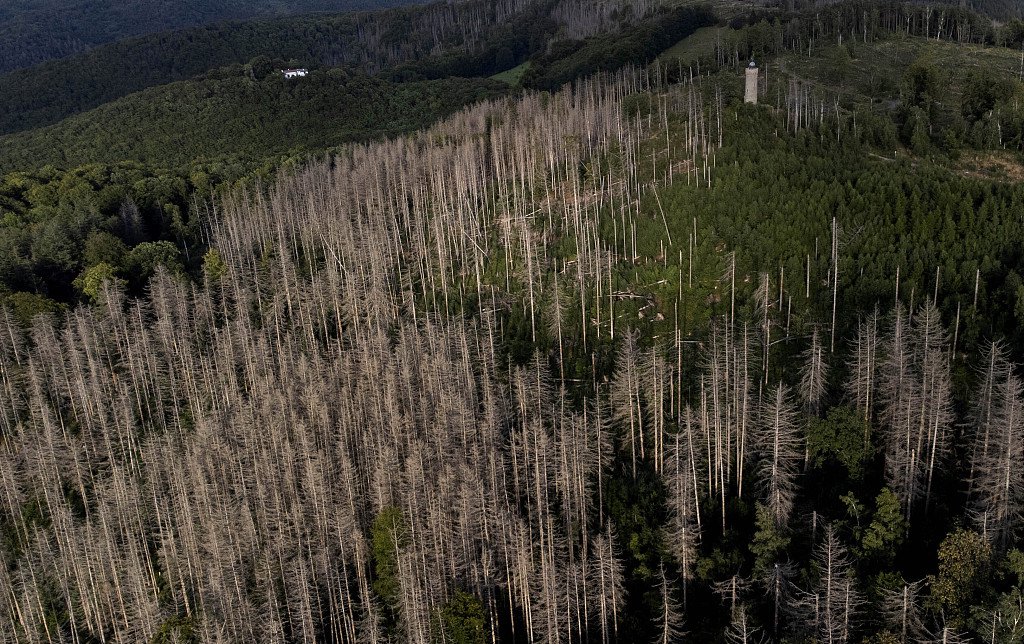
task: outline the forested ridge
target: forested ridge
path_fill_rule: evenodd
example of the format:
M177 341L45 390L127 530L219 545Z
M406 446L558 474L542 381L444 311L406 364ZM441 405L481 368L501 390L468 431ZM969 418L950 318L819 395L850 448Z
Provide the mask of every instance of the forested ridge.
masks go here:
M343 23L358 32L364 44L348 48L384 65L389 51L396 62L371 76L362 65L314 68L310 76L297 81L282 78L279 70L289 62L258 55L246 63L211 70L196 78L146 89L48 126L0 137L0 171L40 169L48 165L64 168L131 159L159 168L176 168L197 162L219 162L233 165L323 151L344 142L391 136L426 126L468 103L514 91L513 85L486 78L532 56L539 59L523 85L550 88L600 70L611 71L628 64L644 64L668 46L715 19L704 7L623 11L610 17L612 3L581 6L577 0L542 2L523 0L503 6L476 2L456 6L432 5L426 9L382 13L373 21L354 20ZM39 95L34 84L8 96L8 114L31 119L21 103L22 97L51 109L48 99L63 86L57 82ZM565 36L576 32L582 40L559 40L561 53L538 54L552 38ZM381 33L411 33L409 39L397 47ZM593 30L618 30L618 35L586 36ZM88 76L75 80L75 86L93 88ZM105 71L105 78L120 78Z
M617 1L585 2L578 0L506 0L502 2L465 0L455 3L440 2L385 11L290 17L275 20L237 21L125 40L94 49L80 55L0 75L0 134L40 127L144 89L196 77L213 70L237 64L300 64L307 67L349 66L373 74L399 67L390 77L409 80L489 76L515 66L544 51L551 40L609 34L628 24L648 18L659 4L643 1L620 10ZM682 38L689 32L681 31L668 37Z
M138 35L222 21L311 12L376 9L403 4L412 4L414 0L192 0L177 2L165 0L74 0L70 2L59 2L55 0L29 0L5 3L0 9L0 71L7 71L78 53L97 45Z
M422 128L464 105L504 93L508 86L492 80L455 78L403 83L394 83L358 72L339 69L316 71L299 82L285 79L276 71L259 80L252 79L240 66L222 69L196 81L173 83L135 94L46 128L0 138L0 171L35 169L48 165L71 168L95 162L112 163L131 158L154 167L177 168L195 161L255 159L322 150L347 142L394 135Z
M497 7L489 11L478 1L479 16L464 6L459 12L436 4L431 7L327 16L306 16L268 21L229 22L188 30L171 31L119 42L94 49L84 54L0 76L4 92L2 131L9 132L38 127L144 89L202 75L207 72L235 64L245 64L255 59L284 64L291 60L308 67L335 66L343 64L372 66L368 71L376 71L392 57L400 61L422 56L463 30L457 22L460 17L483 21L507 18L506 14ZM423 28L418 32L406 29L412 22Z
M750 17L723 29L692 66L656 56L650 25L700 13L645 12L651 20L617 26L620 41L599 33L608 13L578 15L579 38L532 57L518 90L493 80L444 78L444 55L405 63L377 76L350 69L314 70L304 86L240 65L215 70L177 90L210 92L190 113L233 91L246 117L197 133L196 144L235 153L199 159L195 148L149 152L148 162L104 162L71 169L27 164L0 184L0 642L786 642L1018 642L1024 640L1024 371L1024 86L1003 32L983 32L970 11L850 2L835 5L815 19ZM258 95L286 96L295 112L346 82L332 101L392 105L403 128L388 132L386 119L363 123L373 142L303 141L298 116L263 141L245 140L244 122L268 114ZM762 64L759 106L742 104L742 72L751 54ZM360 119L343 116L320 132L357 132ZM198 122L167 116L165 131L192 129ZM415 88L434 88L436 99L408 105ZM133 150L147 150L153 133L140 129ZM454 87L473 103L451 112ZM102 132L78 140L110 149ZM879 81L891 60L910 63Z

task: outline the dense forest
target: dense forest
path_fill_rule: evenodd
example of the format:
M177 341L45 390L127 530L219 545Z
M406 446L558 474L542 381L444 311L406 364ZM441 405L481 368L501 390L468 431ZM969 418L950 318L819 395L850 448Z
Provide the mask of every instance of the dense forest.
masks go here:
M502 4L473 0L456 5L440 4L381 12L220 24L203 28L162 33L103 46L78 56L0 75L0 134L39 128L145 89L201 76L234 65L264 66L298 64L319 69L342 65L397 81L490 76L528 62L524 85L549 90L583 74L616 68L627 62L642 63L714 20L705 7L669 10L636 3L630 11L613 11L613 0L580 6L580 0L510 0ZM954 8L945 9L869 1L842 3L777 17L755 14L735 17L731 36L723 40L703 68L735 64L751 55L816 51L846 37L848 42L884 40L898 34L925 36L938 40L1020 48L1024 43L1024 23L1015 20L996 28L981 15Z
M667 54L712 18L706 8L633 10L640 20L613 15L610 4L565 4L538 14L544 49L504 58L498 68L525 63L517 86L487 78L490 41L369 68L322 68L296 83L281 79L271 58L204 71L200 78L145 90L50 127L0 138L7 172L0 181L0 643L403 642L478 644L489 642L939 643L1024 641L1024 77L1011 22L997 27L965 9L850 1L816 9L793 8L719 21L686 65ZM759 106L742 103L743 70L752 54L760 62Z
M200 28L159 33L102 46L76 56L0 75L0 134L40 127L147 88L187 79L227 66L262 61L317 67L350 66L371 74L394 69L387 75L395 81L487 76L512 68L531 57L543 53L552 39L580 39L600 34L607 35L638 21L660 21L659 5L645 1L627 5L628 10L619 10L617 1L566 0L464 0L458 3L437 3L379 12L285 18L276 20L221 23ZM665 27L682 27L677 33L660 34L661 38L683 39L695 26L674 24L652 26L663 32Z
M364 66L384 64L391 55L398 61L425 56L443 40L463 31L452 15L478 19L484 24L507 17L504 12L482 10L483 16L468 12L446 12L440 4L425 9L415 8L386 12L316 17L308 16L271 21L229 22L190 30L172 31L106 45L77 56L1 75L0 82L4 95L0 131L7 132L36 128L147 88L195 77L216 69L262 59L284 63L291 61L310 67L324 67L344 64ZM422 32L411 32L403 27L411 23L422 25ZM396 48L396 33L404 33L401 48Z
M129 96L46 128L0 137L0 171L40 168L47 165L74 167L94 162L113 163L121 159L134 159L155 167L174 168L212 159L263 158L325 149L345 142L398 134L425 127L464 105L503 93L508 86L494 80L453 78L397 84L356 71L337 69L317 71L297 82L285 79L276 71L256 81L240 66L218 70L197 81L172 83Z
M0 8L0 72L31 66L41 62L78 53L97 45L139 35L229 20L249 19L258 17L326 11L366 10L413 3L417 0L188 0L180 1L158 0L76 0L69 2L54 0L20 0L4 3Z
M191 80L161 85L130 95L49 126L0 137L0 171L39 169L49 165L70 169L88 163L112 163L131 158L156 167L176 168L198 162L244 163L246 159L262 162L269 157L289 157L330 148L343 142L390 136L425 127L468 103L513 91L513 85L487 78L516 64L557 33L551 25L578 25L578 29L590 29L577 14L564 15L558 21L529 4L514 22L495 27L480 48L469 44L369 75L361 69L348 67L315 68L310 76L299 81L282 79L279 69L287 62L259 55L247 63L213 70ZM653 59L661 50L715 20L704 7L652 12L633 27L624 27L618 36L603 35L568 41L554 53L539 54L530 74L520 82L529 87L556 87L565 81L602 70L609 71ZM56 88L34 98L31 85L9 96L8 113L31 119L32 112L20 112L23 97L44 101ZM552 17L574 4L563 0L557 3L540 3ZM519 22L542 25L536 32L518 28ZM493 7L487 9L489 20L501 14ZM437 36L439 31L423 28L423 32ZM79 85L89 87L88 76ZM595 24L604 20L599 12Z

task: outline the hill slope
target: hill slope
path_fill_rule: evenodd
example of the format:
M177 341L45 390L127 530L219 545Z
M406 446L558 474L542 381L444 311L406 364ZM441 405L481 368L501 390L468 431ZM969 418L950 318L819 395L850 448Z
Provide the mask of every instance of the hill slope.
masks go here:
M9 71L77 53L100 44L138 35L222 21L321 11L342 11L379 8L417 2L417 0L108 0L81 0L70 2L51 0L25 0L0 9L0 71Z
M507 90L507 84L484 79L452 79L403 83L394 83L361 73L342 70L314 71L308 78L290 82L275 74L258 82L246 76L241 66L234 66L199 80L178 82L137 93L46 128L0 138L0 170L31 169L50 164L67 167L90 163L133 159L162 167L184 166L201 159L236 157L256 161L271 156L312 149L324 149L349 141L391 135L424 127L439 117L473 101L495 96Z
M495 64L498 49L505 49L512 61L522 57L543 44L553 31L550 21L538 21L533 12L522 12L513 20L476 0L453 11L447 6L413 7L383 12L285 18L276 20L225 23L192 29L160 33L104 45L83 54L0 75L0 134L52 124L64 118L146 88L195 77L208 71L265 57L264 65L292 60L305 66L353 65L375 72L384 67L426 57L439 50L461 51L472 48ZM457 38L455 32L478 31L474 39Z
M667 16L682 17L690 22L714 20L708 11L661 11L657 7L610 11L616 3L575 0L524 0L498 4L487 0L463 0L457 3L440 3L382 11L233 22L155 34L108 44L75 56L0 75L0 135L52 124L66 117L150 87L190 78L228 65L255 62L259 68L291 61L304 66L356 66L372 74L391 69L395 77L404 80L434 79L452 76L489 76L512 68L533 56L544 53L553 41L570 39L574 42L598 35L620 34L640 23L657 32L679 27L679 21L672 22Z
M112 198L103 233L83 243L121 251L90 255L81 281L92 305L36 324L28 334L2 317L0 436L0 628L20 639L83 641L517 641L605 642L673 641L683 620L693 642L721 642L756 629L778 641L900 642L901 614L912 614L916 631L949 626L982 641L1013 641L1012 622L991 615L1020 616L1021 552L989 547L986 535L1014 534L1024 523L992 489L1024 495L1020 370L985 340L1006 335L1019 362L1024 317L1023 186L952 177L928 158L880 160L863 121L841 113L789 130L784 105L751 107L737 101L742 69L677 85L626 73L551 94L529 93L474 108L414 137L348 150L338 159L281 176L270 190L230 196L204 224L211 249L193 283L170 261L137 299L125 303L116 285L174 253L168 242L113 243L110 235L137 227L139 211ZM55 210L46 201L74 202L76 185L24 186L10 186L39 207L6 218L36 226ZM38 250L58 259L70 227L53 223ZM931 576L930 589L906 582Z

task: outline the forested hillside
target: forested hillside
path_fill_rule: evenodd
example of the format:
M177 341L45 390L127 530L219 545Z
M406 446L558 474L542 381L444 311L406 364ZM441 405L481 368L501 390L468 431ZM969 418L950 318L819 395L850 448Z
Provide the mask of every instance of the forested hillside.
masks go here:
M125 98L52 127L1 138L10 167L0 191L0 642L623 643L933 644L1021 642L1024 635L1024 79L1007 31L964 9L854 1L823 9L750 15L674 44L648 29L689 13L654 12L635 24L598 11L530 57L516 88L499 80L444 78L445 53L380 70L321 69L294 83L240 64ZM759 105L743 104L743 74L751 55L760 62ZM41 164L117 157L138 152L147 160L61 169ZM618 38L603 35L595 24L616 24Z
M173 168L213 160L257 159L322 150L347 142L389 136L425 127L463 105L504 93L508 86L488 79L446 79L395 84L360 72L337 69L318 71L298 81L284 79L277 71L255 81L240 65L219 70L200 80L165 85L135 94L49 127L0 138L0 171L39 168L48 165L66 168L97 162L112 163L125 159L137 160L154 167Z
M78 53L97 45L138 35L230 20L324 11L341 11L373 9L413 3L417 0L94 0L74 0L67 2L52 0L20 0L0 5L0 72L26 67L48 60Z
M467 43L385 69L375 75L350 67L315 69L309 77L288 81L278 71L285 62L260 55L247 63L217 69L191 80L157 86L122 98L49 126L0 137L0 171L39 169L48 165L67 169L90 163L116 163L127 158L157 167L170 168L212 161L234 164L323 151L346 141L392 136L426 126L466 104L513 91L513 85L486 78L531 56L531 72L519 82L529 87L552 88L579 77L651 60L664 48L714 20L713 15L703 7L653 11L632 27L624 16L619 35L600 35L565 41L549 53L544 44L573 25L583 34L605 19L599 7L588 7L557 22L552 16L574 4L563 0L556 3L524 4L527 8L509 22L493 23L502 13L495 8L475 4L462 7L485 12L488 18L477 23L464 15L462 27L481 23L489 29L477 44ZM44 101L56 88L35 97L29 87L9 97L9 115L31 119L33 112L16 109L21 99L40 102L45 112L54 107ZM418 47L437 52L439 45L423 44L410 45L409 61ZM439 30L421 26L424 37L439 38ZM94 87L81 78L76 86Z
M483 26L505 18L505 12L484 10L482 15L436 5L426 9L415 8L391 12L291 18L273 21L231 22L190 30L172 31L110 44L77 56L0 76L4 99L0 104L0 131L5 133L48 125L71 115L147 88L187 79L233 64L282 65L290 61L310 67L346 65L367 67L366 71L378 71L380 66L427 55L444 40L454 37L453 31L463 31L452 17L477 18ZM412 23L422 26L418 33L404 28ZM403 47L395 47L400 32Z
M1019 484L999 488L1005 474L1018 471L1020 393L1010 356L1020 356L1022 189L875 159L856 135L835 140L826 126L785 134L784 114L721 105L717 83L671 86L632 72L547 98L538 95L479 106L417 137L357 149L280 181L269 192L234 196L214 222L201 280L194 288L163 272L143 300L123 302L116 268L90 290L97 305L67 314L63 332L40 319L27 336L10 320L6 332L5 492L9 566L2 581L13 633L49 628L118 639L210 639L218 628L246 639L427 641L443 632L470 638L633 641L686 630L699 640L755 628L765 636L842 641L873 633L986 632L1015 616ZM941 227L978 242L978 252L933 235ZM55 370L47 355L77 355L69 371Z
M265 21L231 22L193 29L166 32L106 45L76 56L0 75L0 134L44 126L140 90L190 78L233 64L280 65L291 63L310 67L351 66L373 74L399 66L392 76L403 79L435 79L453 76L489 76L513 67L545 51L551 39L584 38L598 34L610 35L633 23L643 21L657 23L647 27L667 39L682 39L692 30L693 16L685 24L665 22L656 10L657 3L640 2L631 10L615 11L618 2L571 0L511 0L496 3L485 0L464 0L458 3L442 3L384 11L326 16L307 16ZM711 22L714 18L706 14L702 21Z

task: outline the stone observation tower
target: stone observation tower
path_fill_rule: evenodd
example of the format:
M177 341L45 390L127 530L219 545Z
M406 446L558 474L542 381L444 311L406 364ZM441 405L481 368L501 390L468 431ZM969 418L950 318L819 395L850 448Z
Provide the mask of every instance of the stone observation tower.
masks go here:
M745 71L745 95L744 99L745 103L757 104L758 100L758 85L759 69L754 60L751 60Z

